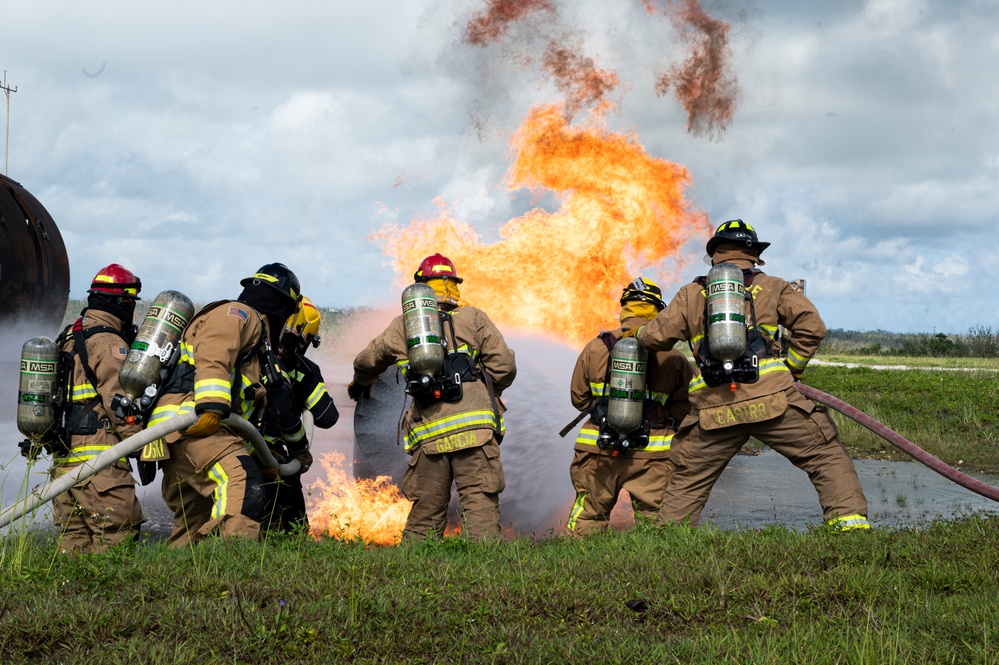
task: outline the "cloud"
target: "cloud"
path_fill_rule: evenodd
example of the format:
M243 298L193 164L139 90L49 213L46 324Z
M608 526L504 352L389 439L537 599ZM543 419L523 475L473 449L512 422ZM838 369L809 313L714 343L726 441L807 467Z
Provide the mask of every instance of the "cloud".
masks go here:
M299 272L306 290L320 304L352 305L395 300L391 273L368 236L391 216L401 223L432 212L434 197L442 196L486 238L532 203L535 193L505 190L509 137L533 105L559 94L553 83L527 71L503 49L461 46L460 31L483 1L336 3L307 0L289 6L258 1L209 3L155 0L129 10L57 0L49 3L14 3L5 8L4 67L18 91L11 98L10 174L38 197L58 223L70 250L73 295L80 296L96 268L114 260L133 266L147 284L183 290L198 302L235 294L239 278L271 260L284 260ZM717 3L706 7L713 17L730 23L731 62L741 90L740 104L720 141L710 141L685 132L686 112L673 100L654 96L654 73L683 60L683 47L637 3L582 0L561 5L560 20L539 27L539 45L549 34L566 34L595 65L620 75L619 108L607 118L610 130L632 132L650 154L684 165L692 173L691 196L716 222L742 216L771 241L767 270L790 278L802 277L831 327L959 330L996 321L999 295L967 293L969 275L989 274L997 191L999 89L994 82L999 10L995 3L872 0L865 3Z

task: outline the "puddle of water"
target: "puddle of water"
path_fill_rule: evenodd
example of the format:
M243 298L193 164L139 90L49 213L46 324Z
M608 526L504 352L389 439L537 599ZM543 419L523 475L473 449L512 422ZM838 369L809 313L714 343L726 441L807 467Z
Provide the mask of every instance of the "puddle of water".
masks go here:
M822 523L822 517L817 494L804 472L796 468L783 456L769 449L760 455L736 455L714 488L703 513L703 521L724 529L753 528L775 524L801 530ZM869 505L869 518L874 526L901 527L916 525L939 519L952 519L974 513L999 513L999 504L957 485L918 462L905 461L853 460ZM973 476L993 486L999 485L999 477Z

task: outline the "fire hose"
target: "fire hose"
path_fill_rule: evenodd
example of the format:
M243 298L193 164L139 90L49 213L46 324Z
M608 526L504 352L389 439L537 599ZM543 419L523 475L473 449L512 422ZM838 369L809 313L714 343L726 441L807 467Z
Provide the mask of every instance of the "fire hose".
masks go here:
M191 426L197 419L197 415L193 412L173 416L165 421L129 437L49 483L32 491L28 496L0 512L0 528L4 527L71 488L76 484L91 477L120 459L139 451L146 445L169 434ZM255 452L267 468L277 469L280 476L292 475L300 470L302 464L295 459L283 464L279 464L257 428L248 421L236 415L230 415L221 423L252 444ZM313 417L306 409L303 413L303 423L307 438L311 441L313 430Z
M950 466L938 458L928 453L889 428L847 403L812 387L799 382L795 384L800 393L808 398L826 405L862 425L934 471L963 487L984 497L999 502L999 489L977 480Z

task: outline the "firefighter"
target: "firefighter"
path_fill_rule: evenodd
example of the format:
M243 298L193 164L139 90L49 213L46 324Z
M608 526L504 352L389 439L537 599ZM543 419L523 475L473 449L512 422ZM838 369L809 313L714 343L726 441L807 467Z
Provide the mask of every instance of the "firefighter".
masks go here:
M142 459L160 461L163 472L162 489L164 499L174 514L174 526L167 544L180 546L199 541L210 533L258 539L265 502L262 474L240 437L220 425L231 413L248 418L264 402L277 413L275 421L291 451L306 470L312 461L298 412L291 396L291 387L277 371L273 350L286 320L297 311L301 298L300 281L284 264L271 263L239 282L244 288L237 300L221 300L205 306L191 321L181 338L181 356L175 369L165 384L149 422L150 427L176 414L195 412L199 419L188 428L145 447ZM268 373L272 379L264 390L261 377Z
M95 457L138 431L138 426L125 423L114 414L110 404L115 395L122 391L117 377L134 336L133 317L141 286L139 278L119 264L110 264L96 274L88 291L88 304L77 321L65 329L57 340L61 352L69 357L64 383L65 423L62 439L68 446L54 447L51 474L53 480ZM145 520L135 492L135 482L127 459L121 459L53 499L54 522L61 539L60 548L65 552L102 552L113 545L135 538Z
M869 529L866 500L852 461L838 438L838 430L825 409L805 397L794 387L827 331L814 305L791 283L764 273L755 266L765 264L760 255L771 243L759 242L756 230L738 218L721 224L705 247L713 269L707 277L732 271L737 278L725 288L744 292L733 307L739 310L707 318L708 289L704 276L681 288L667 308L648 324L635 330L638 341L651 350L671 349L677 341L689 341L699 369L689 386L691 410L674 437L671 458L676 468L664 494L659 522L697 524L709 493L730 460L752 436L774 449L807 473L817 491L825 522L841 530ZM778 358L773 340L779 326L784 326L792 335L786 363ZM736 343L745 349L740 357L724 362L714 355ZM722 325L726 318L742 324L738 336ZM723 332L712 333L712 326Z
M460 296L460 279L452 262L440 253L424 258L414 276L415 282L428 284L434 291L447 350L443 369L432 378L437 390L424 391L408 383L407 390L413 397L413 404L401 421L405 450L412 457L401 481L401 491L413 503L403 534L404 541L441 537L445 529L452 484L456 485L462 509L463 534L476 539L499 538L499 496L505 487L499 447L504 431L500 393L512 384L516 374L515 356L494 324L482 310L464 303ZM408 372L407 337L403 315L398 317L353 360L354 374L347 391L352 400L369 399L371 386L382 372L397 363L409 382L413 377Z
M638 278L624 289L621 298L620 329L604 332L584 346L573 371L570 390L573 407L591 414L576 438L574 458L570 466L570 476L576 495L566 527L572 534L581 535L605 530L621 489L628 491L636 517L654 520L660 508L663 494L673 469L669 456L674 431L689 411L687 387L694 373L690 362L677 350L662 350L648 356L642 409L643 431L639 437L631 437L632 445L622 447L622 441L630 440L613 431L607 422L612 350L625 331L649 323L664 307L660 288L649 280Z
M320 367L304 355L309 347L319 348L320 338L321 314L309 298L303 297L299 311L290 317L286 323L277 354L283 373L290 381L296 408L300 411L307 409L312 414L314 427L328 430L338 421L339 413L327 390ZM287 532L308 527L306 505L302 482L303 469L293 475L278 477L265 485L268 495L265 523L267 528ZM288 457L290 453L276 426L269 419L264 425L264 435L276 457Z

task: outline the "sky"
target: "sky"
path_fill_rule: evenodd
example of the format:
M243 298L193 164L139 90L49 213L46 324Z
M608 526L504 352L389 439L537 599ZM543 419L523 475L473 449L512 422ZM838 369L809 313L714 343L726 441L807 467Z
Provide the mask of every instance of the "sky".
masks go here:
M497 0L236 1L3 2L0 59L10 94L8 173L39 199L59 226L71 258L71 297L82 297L95 271L111 262L122 263L140 275L147 293L176 288L199 303L239 295L238 281L266 263L280 260L297 272L306 294L321 307L389 306L398 300L399 279L372 233L434 214L440 200L487 241L498 241L503 224L537 206L558 208L559 199L508 187L512 137L532 108L564 98L554 81L524 63L525 49L548 31L620 78L605 127L634 137L650 156L682 165L690 174L684 196L715 225L733 217L748 221L768 243L765 271L790 279L801 278L830 329L965 333L973 326L999 327L999 290L989 287L999 253L996 226L999 203L999 4L992 1L853 0L702 2L703 11L726 25L725 75L734 87L732 115L710 132L688 130L690 115L674 95L655 93L656 75L683 61L690 47L677 25L649 12L643 0L541 0L556 10L535 15L532 30L511 31L486 45L468 42L468 22ZM703 233L683 246L687 262L665 293L703 273Z

